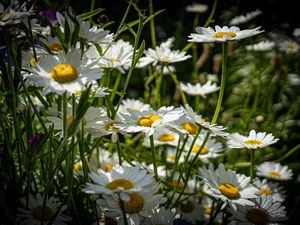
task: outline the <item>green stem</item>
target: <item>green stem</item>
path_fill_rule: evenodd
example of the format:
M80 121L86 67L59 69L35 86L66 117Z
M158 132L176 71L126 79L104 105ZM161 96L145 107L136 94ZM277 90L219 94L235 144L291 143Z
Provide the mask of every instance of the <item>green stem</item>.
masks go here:
M150 28L151 36L152 48L154 49L156 46L156 40L155 29L154 16L150 21ZM152 0L149 0L149 8L150 18L153 14L153 4Z
M63 131L64 139L67 135L67 110L68 106L67 108L68 103L67 96L67 92L64 92L63 95L63 104L62 102L63 106L62 108L63 110Z
M114 40L116 40L118 36L125 21L127 17L129 12L132 5L132 0L130 0L128 4L127 8L120 24L117 30L115 35L114 36Z
M175 84L179 91L182 99L183 105L186 105L187 103L186 97L180 86L179 82L177 78L176 74L175 74L170 70L168 66L167 67L168 71Z
M196 13L194 18L193 27L194 29L198 26L199 22L200 14L198 13Z
M157 170L156 155L154 141L153 135L152 135L148 138L150 138L150 142L151 146L152 157L154 172L155 178L157 182L158 180L158 174Z
M204 27L208 27L211 22L213 22L213 20L212 19L215 13L218 1L219 0L214 0L213 6L209 16L205 24L204 23Z
M117 147L118 157L119 161L119 165L122 166L122 158L120 144L119 139L118 137L116 145Z
M223 204L223 202L220 202L216 208L215 212L214 213L210 218L208 225L212 225L215 220L215 219L220 211Z
M222 43L222 67L221 82L219 95L216 109L214 113L213 120L212 118L211 124L215 124L218 118L219 113L221 108L223 98L225 87L226 76L227 62L227 58L228 48L227 43Z
M122 201L119 194L119 200L120 206L122 213L122 214L124 221L124 225L128 225L127 216L126 215L125 208L123 200Z
M299 144L293 148L289 151L283 156L274 162L278 162L277 163L282 161L288 157L299 149L300 149L300 144Z
M250 156L251 160L250 158L251 162L250 171L250 182L252 182L254 178L254 172L255 158L254 159L255 154L255 150L253 149L251 149L250 152L251 155Z
M113 102L117 91L121 80L122 75L119 73L115 74L117 75L116 80L114 82L113 92L111 94L110 98L111 102Z
M172 182L175 173L177 169L179 160L186 144L189 136L187 134L186 136L180 149L178 145L176 152L176 156L174 166L171 174L170 179Z

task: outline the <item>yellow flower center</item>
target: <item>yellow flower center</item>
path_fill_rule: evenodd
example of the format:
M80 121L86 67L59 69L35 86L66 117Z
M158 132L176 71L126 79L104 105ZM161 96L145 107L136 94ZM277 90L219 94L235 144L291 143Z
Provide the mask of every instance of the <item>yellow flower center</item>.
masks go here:
M113 62L117 61L116 60L116 58L112 57L109 59Z
M108 123L105 127L106 132L107 131L116 132L118 131L118 128L114 127L113 125L117 123L114 122L110 122L112 123Z
M194 123L188 122L183 123L181 124L181 128L187 131L191 134L196 134L198 130L198 125L197 127Z
M266 188L262 188L261 190L260 188L259 194L262 195L271 195L272 193L272 191L270 189Z
M252 208L246 212L246 219L250 222L256 225L263 225L267 223L268 221L268 215L266 211L262 209L256 208Z
M147 114L149 115L145 115L138 120L137 124L141 126L149 127L153 126L152 125L155 121L160 119L160 116L155 114Z
M172 180L170 183L170 184L175 190L176 187L177 186L177 189L176 190L182 190L184 187L184 182L181 180L179 181L178 186L177 185L177 180Z
M279 172L275 171L271 171L267 174L269 174L269 176L274 177L281 177L281 174Z
M175 139L174 135L173 134L169 134L165 133L165 134L160 135L158 139L159 141L164 142L174 141Z
M185 213L189 213L193 211L194 209L194 204L190 201L186 201L188 202L182 203L180 205L180 210Z
M203 206L204 212L205 214L210 215L212 211L212 208L210 207L206 204L204 205Z
M168 155L167 158L168 159L171 161L175 161L176 157L175 155Z
M122 188L126 190L131 189L129 188L133 188L133 186L132 182L126 179L116 179L106 185L107 188L113 190L117 189L118 188Z
M68 116L67 119L67 125L70 125L71 124L73 120L73 116Z
M295 45L289 44L287 46L287 50L294 50L295 49Z
M34 208L33 208L32 212L32 216L37 220L41 221L43 219L45 221L47 221L51 219L53 215L53 212L51 208L47 206L45 206L44 211L43 213L43 206L41 205L42 206L38 206Z
M221 193L225 196L230 199L235 199L239 197L240 196L238 188L234 185L230 183L226 183L219 185L218 188Z
M201 147L202 146L197 144L193 146L192 151L194 153L198 153ZM205 146L204 146L200 153L200 155L203 155L208 153L208 148Z
M35 57L37 58L33 57L29 60L27 64L31 67L34 68L35 68L37 63L38 63L41 56L40 56Z
M105 166L105 170L106 172L110 172L112 168L110 164L106 164Z
M213 34L213 37L216 38L223 38L224 36L228 36L232 37L232 38L236 36L236 33L232 32L217 32Z
M248 139L250 140L246 140L245 139L244 144L253 145L260 145L262 142L258 140L254 140Z
M128 194L130 198L130 200L128 201L124 201L124 208L125 213L133 214L134 213L138 213L142 209L144 204L144 200L142 196L138 193L135 192L133 193Z
M5 12L1 12L0 15L0 20L7 15L9 14Z
M54 66L50 74L51 78L52 78L59 83L63 83L70 82L74 80L78 77L78 73L76 69L76 68L69 64L56 64L58 65Z
M53 43L55 44L51 44L49 47L51 50L57 52L62 50L63 49L61 44L57 43Z
M77 171L82 169L82 167L81 163L77 162L79 163L75 163L73 164L73 168L76 172Z

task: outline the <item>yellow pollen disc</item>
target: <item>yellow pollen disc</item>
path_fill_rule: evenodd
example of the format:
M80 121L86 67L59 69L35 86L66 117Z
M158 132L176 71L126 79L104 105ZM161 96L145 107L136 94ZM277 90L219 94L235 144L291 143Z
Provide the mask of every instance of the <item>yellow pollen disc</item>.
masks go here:
M169 134L165 133L165 134L160 135L158 139L159 141L163 142L174 141L175 139L175 138L173 134Z
M41 205L42 206L38 206L32 209L32 216L37 220L41 221L43 219L45 221L47 221L51 219L53 215L53 212L51 208L47 206L45 206L44 210L44 214L43 211L43 206Z
M206 204L204 205L203 206L204 212L205 214L210 215L212 211L212 208L210 207Z
M202 146L197 144L193 146L192 151L194 153L198 153L201 147ZM200 153L200 155L203 155L208 153L208 148L205 146L204 146Z
M80 163L74 163L73 165L73 169L77 171L80 170L81 170L82 167Z
M106 172L110 172L112 168L111 165L107 164L105 166L105 170Z
M124 206L125 212L130 214L137 213L142 209L144 204L144 200L142 196L138 193L135 192L133 193L128 194L130 198L130 200L128 201L124 201Z
M287 49L290 50L296 49L295 48L295 46L291 44L289 44L288 46L287 44Z
M7 15L9 14L5 12L1 12L3 13L0 13L0 20Z
M281 174L279 172L275 171L270 171L268 174L273 177L281 177Z
M252 208L246 212L246 219L250 222L256 225L263 225L267 223L268 221L268 216L267 212L263 209L256 208Z
M113 62L117 61L116 60L116 58L112 57L109 59Z
M194 204L190 201L188 201L185 203L180 204L180 210L185 213L188 213L193 211L194 209Z
M259 194L262 195L271 195L272 193L272 191L271 190L266 188L262 188L261 190L260 188Z
M232 38L236 36L236 33L232 32L217 32L213 34L213 37L216 38L223 38L224 36L228 36L232 37Z
M53 43L55 44L51 44L49 47L52 51L56 51L57 52L63 49L61 44L57 43Z
M191 134L196 134L198 130L198 127L194 124L190 122L186 122L181 124L181 128L187 131Z
M67 125L70 125L72 123L73 119L73 117L72 116L68 116L67 119Z
M132 182L126 179L116 179L106 185L107 188L113 190L117 189L118 188L122 188L126 190L132 188L133 188L133 186Z
M167 160L168 159L172 161L175 161L176 157L175 155L171 155L167 156Z
M176 191L177 190L182 190L184 188L184 184L182 180L179 181ZM174 181L171 181L170 185L175 189L177 184L177 180L172 180Z
M155 121L160 119L160 116L155 114L147 114L149 115L145 115L138 120L137 124L141 126L149 127L153 126L152 125Z
M229 183L226 183L219 185L218 188L221 193L225 196L230 199L235 199L239 197L240 196L238 188L234 185Z
M76 90L75 93L77 95L81 95L82 93L82 91L78 90Z
M41 58L39 56L35 57L37 58L33 57L29 60L27 64L31 67L34 68L35 68L37 63L39 62L39 58Z
M110 122L112 123L108 123L105 127L105 128L106 131L117 132L118 130L119 129L113 126L115 123L114 122Z
M51 78L52 78L59 83L63 83L70 82L74 80L78 77L78 73L76 69L76 68L69 64L56 64L58 65L54 66L50 74Z
M245 139L244 144L254 145L258 145L262 143L261 141L257 140L246 140Z

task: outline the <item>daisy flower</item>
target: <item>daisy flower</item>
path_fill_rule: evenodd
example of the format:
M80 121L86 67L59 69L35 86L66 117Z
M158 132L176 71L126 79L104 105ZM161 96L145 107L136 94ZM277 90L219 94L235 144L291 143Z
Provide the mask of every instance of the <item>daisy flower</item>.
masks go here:
M262 52L263 51L269 51L273 49L275 45L275 43L271 41L262 41L258 43L253 45L247 45L246 48L248 51Z
M163 145L167 145L177 147L179 139L179 134L165 127L160 128L162 129L157 129L157 131L153 134L154 144L156 146ZM145 146L150 147L150 141L149 139L145 139L144 142Z
M265 162L260 165L256 167L258 177L259 176L260 176L276 180L288 180L292 179L293 174L292 170L287 167L289 166L283 166L279 163L267 162Z
M12 8L12 5L9 6L5 9L3 4L1 2L0 4L0 27L2 27L6 25L16 24L20 23L22 19L26 18L33 14L32 8L28 10L26 8L26 3L22 4L22 5L15 8Z
M86 193L91 194L103 194L112 195L115 193L121 193L121 197L125 200L128 198L128 194L134 192L138 192L143 189L147 189L152 186L157 186L152 174L148 174L146 170L142 169L140 165L136 165L138 166L132 167L122 166L113 168L110 172L105 172L101 170L97 172L99 173L91 172L89 175L91 179L95 184L91 183L87 183L85 188L82 190Z
M43 211L43 198L44 197L39 194L37 194L34 198L34 196L30 194L28 204L28 208L18 208L19 213L17 215L17 221L18 221L23 225L40 225L42 221L42 219L45 225L49 224L49 223L54 216L55 216L55 218L52 224L55 225L66 225L72 220L71 217L62 214L62 213L67 207L66 205L62 206L60 202L55 198L51 197L47 200L45 205L44 212ZM25 197L21 199L20 198L21 203L25 206L26 206L26 199Z
M101 148L93 151L90 156L88 164L89 164L90 171L98 172L101 170L105 172L109 172L113 169L112 168L118 165L119 161L117 153L112 153L104 149Z
M63 47L60 42L58 38L56 37L48 36L47 38L43 38L41 41L53 52L56 53L64 49L63 48Z
M181 114L181 112L173 107L174 106L168 107L163 106L165 107L162 107L156 111L152 109L150 109L140 112L135 110L127 109L129 115L123 114L120 115L125 119L126 123L121 124L117 124L116 127L125 132L130 133L144 132L145 133L147 137L149 137L154 134L155 130L179 118Z
M275 139L273 135L271 133L267 134L266 132L258 132L257 134L255 130L251 130L249 134L249 136L243 136L237 133L232 134L228 136L228 140L227 145L228 143L229 148L244 148L253 149L262 148L275 143L280 139Z
M150 213L149 214L149 218L146 218L142 223L142 224L147 225L173 225L173 223L175 219L180 217L180 215L176 213L176 209L175 208L171 209L167 209L164 207L163 207L156 209L152 209Z
M171 163L174 164L176 159L176 149L172 148L168 148L167 150L166 157L166 161L167 163ZM185 153L182 153L180 156L179 160L178 158L178 163L180 164L184 162L185 162L186 158L185 160Z
M186 84L180 83L181 90L185 92L189 95L197 96L198 95L203 96L201 97L206 98L206 95L215 92L219 90L219 88L216 84L211 82L212 81L206 81L208 82L203 85L202 85L199 83L193 85L189 83Z
M181 107L181 109L184 113L185 116L204 129L211 133L212 136L216 136L225 137L229 134L223 130L228 129L216 124L212 124L204 119L201 115L196 114L191 107L187 104L186 103L185 108Z
M293 32L293 36L298 37L300 37L300 28L295 28Z
M143 191L137 192L132 192L128 194L129 198L123 201L124 207L124 211L126 215L126 219L129 225L134 225L143 224L140 222L147 218L151 215L151 210L155 209L158 205L163 203L167 200L161 194L157 194L159 187L152 186ZM120 205L120 198L116 195L103 195L103 199L98 199L96 204L100 205L103 210L105 210L105 215L118 220L118 225L125 225L122 211Z
M81 49L73 49L65 54L63 52L59 52L58 55L49 55L45 57L40 58L39 62L35 67L27 69L32 73L27 76L28 80L32 82L37 86L44 87L44 93L45 95L52 92L62 95L64 92L75 93L79 91L84 91L86 83L101 78L103 74L101 68L91 68L95 65L91 64L87 64L86 58L81 59Z
M258 189L259 187L259 194L262 195L271 195L275 203L277 201L282 202L284 201L286 196L283 187L280 187L278 183L268 182L268 180L266 179L261 180L257 178L256 178L254 182L254 184Z
M132 60L133 50L133 46L128 42L126 42L122 40L118 40L118 41L110 45L110 47L104 51L104 53L100 58L98 51L95 46L90 47L86 54L91 60L96 61L98 66L102 68L111 68L111 69L115 68L119 70L120 72L125 73L124 69L126 70L130 67Z
M171 50L171 48L175 39L170 37L167 41L162 43L154 49L149 48L149 49L144 51L145 57L140 58L140 59L137 65L138 68L144 67L148 65L148 64L152 64L156 65L159 63L166 63L166 64L184 61L192 56L186 54L185 56L186 52L181 52L178 50Z
M276 225L283 221L287 219L286 214L285 207L280 205L282 204L281 203L273 201L272 196L264 196L257 197L254 202L256 204L253 206L243 206L239 205L237 209L237 211L230 210L230 211L233 215L229 219L232 221L236 222L237 225L251 225L255 224L272 225Z
M193 224L195 224L202 219L203 211L203 210L201 206L197 201L195 198L191 197L190 198L182 202L177 208L178 213L180 214L182 218L189 222Z
M205 145L201 151L198 157L199 159L205 163L206 163L210 162L207 160L211 158L216 158L222 155L222 153L224 150L223 145L215 140L210 138L211 139L208 139ZM189 160L192 160L194 157L199 151L204 140L204 136L203 135L199 135L195 143L192 148L191 156L190 156ZM191 136L190 136L185 146L185 150L188 151L190 151L189 150L194 138Z
M185 7L185 9L187 12L196 13L205 13L208 9L208 5L204 4L194 3L191 5L189 5Z
M87 131L93 135L95 137L100 137L108 135L112 135L111 138L114 144L116 142L118 138L119 129L116 125L124 123L124 120L120 117L117 114L114 120L107 116L102 116L97 119L97 121L94 121L94 123L90 125L87 129Z
M140 101L141 100L131 99L123 99L118 111L119 112L123 114L125 114L129 115L128 111L127 111L128 109L140 111L140 112L143 111L148 110L152 107L148 104L146 104Z
M219 167L215 170L211 169L200 168L200 175L204 181L207 187L205 191L207 194L221 200L235 210L237 209L237 205L255 205L250 199L256 198L258 190L257 188L250 184L250 178L244 175L238 174L231 170L225 170L224 164L219 164Z
M287 73L287 80L289 84L293 86L297 86L300 85L300 76L297 74L293 73L289 73L288 75Z
M249 12L244 15L240 15L233 18L229 23L229 25L237 25L245 23L253 19L259 15L263 13L258 9L254 10L256 11Z
M297 42L293 41L284 41L279 44L279 50L286 53L287 54L294 54L298 52L299 50L299 44Z
M264 31L258 30L262 27L258 27L254 29L239 30L241 29L235 26L230 27L224 26L225 27L215 26L215 28L209 27L208 28L202 27L196 27L195 29L197 33L193 33L189 36L190 40L187 41L192 42L223 42L239 40L253 36L263 32Z

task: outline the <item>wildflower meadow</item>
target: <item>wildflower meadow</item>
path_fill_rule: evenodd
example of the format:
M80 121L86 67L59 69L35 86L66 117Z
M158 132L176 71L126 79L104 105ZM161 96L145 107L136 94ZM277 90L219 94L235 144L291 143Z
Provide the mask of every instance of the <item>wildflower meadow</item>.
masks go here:
M300 206L300 153L300 62L299 58L300 28L298 21L279 18L265 7L259 7L247 0L233 1L209 0L197 1L117 0L113 1L29 0L2 0L0 6L0 225L233 225L256 225L299 224ZM270 10L277 4L270 1Z

